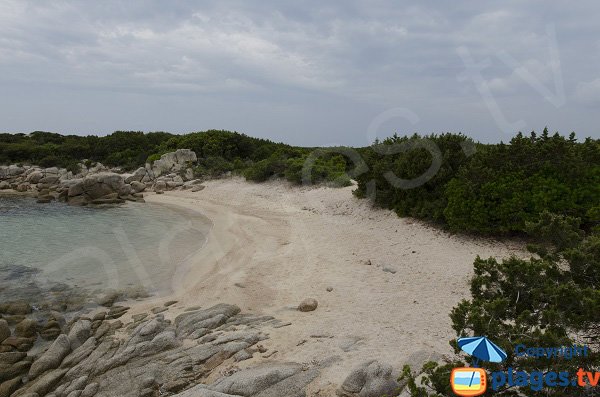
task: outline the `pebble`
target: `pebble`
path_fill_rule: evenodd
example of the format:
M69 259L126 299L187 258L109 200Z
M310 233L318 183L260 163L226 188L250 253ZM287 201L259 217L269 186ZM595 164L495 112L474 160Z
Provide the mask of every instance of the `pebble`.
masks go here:
M303 301L302 301L298 307L298 310L302 312L310 312L315 310L318 306L318 302L316 299L312 298L308 298Z

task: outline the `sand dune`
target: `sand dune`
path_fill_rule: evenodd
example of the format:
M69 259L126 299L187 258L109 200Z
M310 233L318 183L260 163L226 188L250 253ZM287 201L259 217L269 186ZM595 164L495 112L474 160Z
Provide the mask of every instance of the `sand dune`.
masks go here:
M455 236L413 220L398 218L393 212L372 208L368 201L353 198L352 187L342 189L293 187L281 182L253 184L237 179L208 181L204 190L196 193L181 191L145 196L148 202L176 205L201 212L214 222L206 246L174 275L175 298L186 306L207 306L221 302L239 305L243 310L274 316L290 325L274 330L265 344L270 352L277 351L270 359L306 362L330 360L331 364L318 381L320 389L340 384L355 365L368 359L376 358L400 368L406 362L419 365L428 358L452 353L447 341L454 336L448 315L453 306L468 295L468 283L476 255L503 257L511 255L526 256L519 244ZM307 297L317 298L319 305L316 311L305 314L294 309L300 302ZM257 355L243 364L248 365L265 359ZM149 309L155 302L142 302L140 309Z

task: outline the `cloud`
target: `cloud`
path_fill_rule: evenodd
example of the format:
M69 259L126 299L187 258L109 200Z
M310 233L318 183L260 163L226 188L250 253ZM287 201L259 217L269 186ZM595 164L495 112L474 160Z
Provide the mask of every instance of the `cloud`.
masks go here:
M235 0L186 2L63 1L47 3L21 0L0 2L0 83L5 88L0 97L0 115L7 124L0 126L2 130L26 131L34 127L69 132L88 132L88 123L73 120L69 106L88 112L88 122L103 133L132 126L149 130L159 128L180 131L213 127L234 128L281 140L292 140L309 145L327 141L365 145L367 125L379 114L391 108L404 107L419 115L419 125L398 121L397 129L423 132L461 130L484 140L496 140L499 127L485 105L480 84L485 84L507 119L522 118L531 129L546 126L556 116L559 124L554 128L591 130L595 115L582 116L576 103L591 95L579 81L593 81L600 60L597 54L599 29L593 16L600 8L595 2L585 1L565 8L539 1L527 4L511 0L495 7L469 2L403 4L391 1L377 0L367 3L354 0L326 3L311 1L304 3ZM110 117L113 102L134 107L143 103L149 112L144 120ZM481 65L482 82L455 78L468 69L456 50L467 47L475 63ZM548 103L548 92L555 93L556 71L564 78L564 89L574 101ZM28 109L35 109L35 117L14 117ZM170 104L186 103L186 107L169 106L169 114L164 112L166 97ZM522 77L528 73L535 77L537 87ZM232 112L245 117L232 124ZM549 25L556 33L555 39L548 34ZM52 114L47 110L49 101L53 103ZM559 55L548 51L553 45ZM66 98L78 98L76 105ZM512 58L518 66L505 62ZM187 104L197 109L190 113Z
M584 104L589 105L596 105L600 104L600 78L598 78L588 82L582 82L577 85L574 95L575 99Z

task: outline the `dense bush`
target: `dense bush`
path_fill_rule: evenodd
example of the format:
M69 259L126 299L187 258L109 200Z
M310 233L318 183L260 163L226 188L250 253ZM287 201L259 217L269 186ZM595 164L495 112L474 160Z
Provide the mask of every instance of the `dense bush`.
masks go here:
M248 180L256 182L263 182L273 177L282 176L285 171L287 163L287 156L283 155L280 153L274 153L270 157L258 161L252 164L242 171L242 175Z
M468 161L468 156L474 148L474 143L462 134L443 134L439 135L403 137L394 136L372 146L363 152L363 157L368 167L368 171L357 176L358 186L356 193L358 197L370 197L377 205L395 210L400 216L411 216L440 222L444 221L444 211L447 206L446 185L457 173L460 167Z
M319 156L311 167L312 177L306 180L302 179L302 168L315 149L295 147L263 139L253 138L240 133L218 130L210 130L182 135L175 135L163 132L148 133L119 131L103 137L91 136L66 136L45 132L34 132L28 135L22 134L0 134L0 164L24 163L50 167L55 166L68 168L75 171L79 162L84 159L130 170L158 160L162 154L182 148L194 150L198 157L198 164L193 171L196 176L209 178L218 177L231 172L243 175L249 180L259 182L264 181L272 177L284 177L295 183L328 183L345 186L350 183L346 173L347 164L345 156L327 153Z
M567 371L573 376L581 366L587 371L598 371L600 367L600 254L600 234L594 233L586 234L578 228L580 220L571 217L544 212L539 222L528 224L527 228L539 245L531 250L538 255L528 260L510 258L500 261L493 258L485 259L477 258L474 264L475 274L471 282L471 299L462 301L451 313L453 327L458 336L487 336L508 353L508 359L500 364L484 363L487 370L509 370L530 372ZM453 396L447 385L451 369L461 363L428 363L423 369L424 375L422 387L415 383L415 375L406 367L403 376L409 380L409 391L414 397L435 396ZM515 357L513 350L518 343L531 347L546 347L569 346L585 344L591 347L588 357L579 357L571 359ZM488 391L488 395L542 395L546 396L585 395L590 391L582 388L568 387L545 388L535 392L528 387L512 388L507 386L495 392ZM450 343L456 347L455 340Z
M330 185L339 187L350 186L351 182L347 172L348 162L346 158L334 151L330 151L326 149L317 149L301 157L288 159L286 164L285 177L287 180L297 184L309 184L326 183Z
M539 138L533 133L529 138L519 134L509 144L490 145L477 152L447 185L446 195L448 203L444 213L446 221L452 229L485 233L524 232L526 223L536 221L543 210L580 218L585 226L600 221L597 216L600 203L600 142L589 139L582 143L577 143L572 134L569 139L559 135L549 136L545 130Z
M556 134L551 137L546 130L539 138L534 132L528 137L519 134L507 144L475 145L462 135L448 134L409 138L395 136L369 148L363 155L370 171L358 176L358 197L371 197L378 206L394 209L400 216L411 216L441 222L454 230L487 234L524 233L526 222L536 222L543 210L579 217L585 228L592 227L600 221L600 141L588 139L579 144L573 134L568 138ZM430 167L440 168L432 175L427 173ZM408 180L416 178L417 183L412 185Z
M234 170L234 164L228 161L222 157L214 156L203 158L199 158L197 166L193 169L195 177L207 177L212 178L221 176L225 174Z
M36 131L30 134L0 134L0 164L9 164L13 163L34 164L46 167L55 166L70 168L85 158L111 166L118 166L128 170L143 165L149 155L156 152L161 144L174 135L161 132L150 133L118 131L105 137L89 136L65 136L53 133Z

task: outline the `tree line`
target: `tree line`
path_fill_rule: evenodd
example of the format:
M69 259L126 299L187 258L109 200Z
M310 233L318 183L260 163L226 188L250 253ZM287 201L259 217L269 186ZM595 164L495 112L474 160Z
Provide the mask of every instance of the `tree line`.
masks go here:
M29 134L0 134L0 164L33 164L45 167L64 167L76 173L80 162L85 159L90 162L98 162L111 167L118 167L125 171L134 170L148 162L152 163L165 153L181 148L191 149L198 155L199 161L194 171L197 177L218 177L229 172L243 175L249 180L259 182L275 177L283 177L295 183L302 183L302 166L314 149L293 146L264 139L254 138L241 133L219 130L210 130L179 135L162 132L118 131L106 136L90 136L62 135L48 132L36 131ZM347 185L351 182L346 176L346 161L343 156L333 153L327 153L316 160L310 180L311 183L329 183L337 185Z
M342 186L348 185L351 177L357 181L355 196L373 201L374 205L394 210L399 215L423 219L455 232L501 236L520 235L528 238L531 259L507 258L503 260L476 258L471 283L471 298L461 302L449 313L457 336L487 336L510 353L506 363L489 365L490 370L519 370L529 374L560 370L574 373L579 366L591 371L600 369L600 141L589 138L579 142L574 135L549 134L546 128L542 133L518 134L507 143L480 144L461 134L393 136L365 148L302 148L255 138L233 132L213 130L182 135L120 131L104 137L65 136L44 132L25 134L0 134L0 163L27 163L45 166L75 167L82 158L130 170L159 158L161 154L181 148L190 148L198 154L199 161L194 171L200 177L217 177L230 172L245 176L249 180L259 182L275 177L284 178L294 183L326 183ZM405 366L402 376L412 397L452 396L449 383L450 369L466 364L459 360L426 363L419 372ZM537 347L566 346L582 342L593 347L592 354L583 360L515 358L511 348L519 343ZM525 386L504 388L485 395L527 396L594 395L593 389L562 387L534 389ZM449 343L459 352L455 339Z

